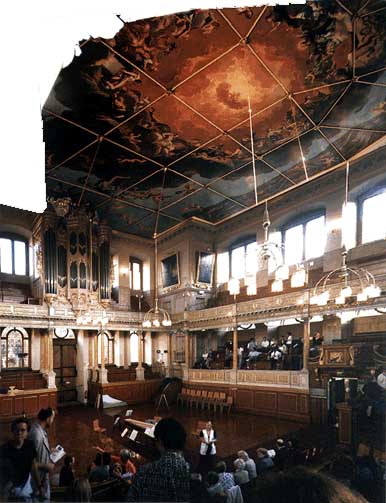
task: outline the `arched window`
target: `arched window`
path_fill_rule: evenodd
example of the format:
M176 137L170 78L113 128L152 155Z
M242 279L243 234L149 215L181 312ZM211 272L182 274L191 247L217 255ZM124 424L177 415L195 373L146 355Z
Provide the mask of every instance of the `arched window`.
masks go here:
M258 248L255 236L252 236L236 242L230 247L230 277L240 279L256 273L258 269L258 257L257 252Z
M144 356L144 360L146 364L151 365L152 363L152 342L151 333L150 335L149 333L145 335L144 344L144 350L145 354Z
M359 203L360 218L358 219L360 223L361 229L360 228L361 243L366 243L386 238L386 221L384 217L386 210L386 187L385 186L367 193L360 198Z
M6 369L11 368L22 368L29 367L30 345L29 337L25 330L21 330L17 328L10 328L8 329L4 329L1 338L1 367Z
M23 276L27 276L29 273L28 246L26 241L23 237L12 234L0 234L0 272L3 273Z
M130 256L130 286L132 290L137 291L143 291L143 264L141 260Z
M132 363L137 362L138 362L139 356L139 340L138 336L136 332L132 332L130 338L130 359Z
M324 252L326 240L325 219L324 211L319 211L302 216L292 221L282 228L282 237L284 244L284 250L285 264L290 265L297 264L303 261L322 256Z
M110 365L114 364L114 338L109 332L105 331L98 334L98 364L101 365L102 359L101 357L102 353L102 347L101 345L103 341L104 347L104 359L105 365Z

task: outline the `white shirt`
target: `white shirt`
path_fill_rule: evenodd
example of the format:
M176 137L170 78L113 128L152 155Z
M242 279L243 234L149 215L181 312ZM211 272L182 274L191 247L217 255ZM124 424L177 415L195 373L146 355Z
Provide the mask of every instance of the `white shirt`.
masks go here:
M215 440L214 430L212 428L209 433L208 433L206 429L202 430L204 441L205 442L201 442L200 451L200 455L206 455L208 448L208 446L206 442L210 442L214 440ZM210 455L212 455L216 454L216 444L212 442L212 446L211 450Z
M265 348L270 346L268 345L270 344L268 340L263 341L265 340L263 340L261 343L261 347Z
M386 373L384 372L382 372L377 378L377 382L379 386L381 386L385 391L386 389Z

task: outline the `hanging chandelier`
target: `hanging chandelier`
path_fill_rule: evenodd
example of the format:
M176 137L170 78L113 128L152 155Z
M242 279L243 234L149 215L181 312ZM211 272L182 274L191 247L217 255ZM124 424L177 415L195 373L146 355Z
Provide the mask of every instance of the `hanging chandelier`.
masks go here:
M149 309L145 314L142 324L143 328L152 328L150 327L158 328L162 326L165 327L170 327L172 323L169 313L163 308L159 307L158 292L158 252L157 239L157 235L155 232L154 236L155 250L155 288L154 307Z
M170 315L165 309L159 307L158 290L158 238L157 234L158 228L159 217L165 182L166 173L167 169L165 168L163 172L163 177L161 193L158 202L158 208L156 218L154 234L155 260L154 268L155 276L154 299L154 307L150 308L145 314L142 324L142 328L152 328L150 327L158 328L162 326L165 327L170 327L172 323Z
M311 305L325 306L329 302L333 302L337 305L344 305L348 298L356 297L356 302L364 302L371 298L375 298L381 296L381 289L377 285L373 274L366 269L347 265L347 252L345 244L343 244L342 258L342 262L340 266L322 277L316 284L313 290L310 300ZM348 207L349 160L346 164L345 189L345 200L343 205L343 209Z
M347 252L344 247L342 254L342 262L341 266L323 276L316 284L313 290L310 300L311 305L325 306L330 301L334 301L336 305L341 305L345 304L348 298L356 297L357 302L364 302L371 298L379 297L381 293L380 287L376 285L374 276L367 270L363 268L352 267L347 265ZM338 295L333 295L333 291L337 291Z

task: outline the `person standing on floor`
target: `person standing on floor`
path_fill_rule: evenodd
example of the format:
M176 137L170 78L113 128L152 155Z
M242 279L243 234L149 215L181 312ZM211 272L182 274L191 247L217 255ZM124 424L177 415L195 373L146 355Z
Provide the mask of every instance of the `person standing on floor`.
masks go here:
M201 442L200 449L200 458L199 471L202 473L206 473L213 470L216 458L216 448L217 436L215 430L213 429L211 421L208 421L204 429L200 433L200 438Z
M54 422L55 416L55 412L52 408L40 409L37 417L37 421L33 424L29 433L28 438L34 445L36 450L39 469L40 480L40 484L42 487L45 494L45 501L50 501L50 485L49 474L52 474L54 470L54 465L51 461L50 456L51 452L49 444L47 432Z

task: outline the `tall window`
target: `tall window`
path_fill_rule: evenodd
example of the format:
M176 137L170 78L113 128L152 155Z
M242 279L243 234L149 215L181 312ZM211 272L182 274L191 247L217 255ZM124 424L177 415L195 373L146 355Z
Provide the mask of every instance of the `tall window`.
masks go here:
M139 358L139 338L136 332L132 332L130 338L130 358L131 362L138 362Z
M231 248L231 258L230 256L231 264L231 277L239 279L243 278L248 275L251 275L256 273L258 269L258 265L257 244L255 239L247 241L241 245Z
M297 223L283 230L284 243L285 249L285 264L290 265L300 263L300 262L321 256L324 252L326 239L325 222L325 216L320 214L317 216L313 216L309 218L304 218Z
M0 272L10 274L19 275L23 276L28 275L28 252L27 243L19 238L10 236L2 236L0 239Z
M220 253L218 255L217 253L216 272L217 284L223 284L228 282L229 278L229 255L228 251Z
M29 366L29 337L25 335L22 331L16 328L12 328L5 332L1 337L1 368L21 368Z
M114 338L107 332L101 332L98 336L98 364L101 365L102 345L101 347L102 342L104 345L104 360L106 365L112 365L114 362Z
M365 243L386 238L386 220L384 217L386 210L386 188L384 188L371 196L363 199L362 206L362 243Z
M133 290L142 291L143 289L142 273L143 269L143 265L141 260L136 258L131 257L133 258L130 258L130 277L131 289Z

